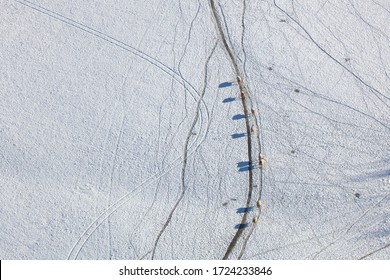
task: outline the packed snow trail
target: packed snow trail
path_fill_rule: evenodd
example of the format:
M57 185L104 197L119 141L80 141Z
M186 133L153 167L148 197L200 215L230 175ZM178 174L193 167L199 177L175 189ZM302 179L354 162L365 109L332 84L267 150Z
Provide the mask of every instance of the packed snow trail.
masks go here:
M254 164L258 161L254 161L255 155L260 153L260 147L259 145L257 154L254 148L254 143L252 143L252 134L255 133L251 128L251 123L256 126L256 134L258 131L257 122L252 110L247 109L252 108L249 96L244 84L241 73L238 66L236 58L226 40L216 9L214 0L210 0L211 9L215 20L220 38L229 56L237 77L237 81L239 88L245 118L245 122L247 135L247 146L249 167L248 170L248 190L245 207L249 209L253 199L254 184L255 180L254 169ZM245 227L239 227L239 228L228 246L222 259L228 259L239 240L245 230ZM257 208L256 215L250 228L249 235L245 238L241 249L237 258L241 258L247 239L252 231L260 213L260 208ZM241 226L247 223L249 212L245 211L241 220ZM260 180L259 183L259 190L261 189ZM263 168L260 165L259 169Z

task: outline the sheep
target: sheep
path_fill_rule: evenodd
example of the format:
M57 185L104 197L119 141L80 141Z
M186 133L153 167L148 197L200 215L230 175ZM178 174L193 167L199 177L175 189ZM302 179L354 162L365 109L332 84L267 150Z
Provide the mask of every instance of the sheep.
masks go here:
M259 208L261 207L261 201L259 199L256 204L258 209Z
M258 157L259 163L260 168L263 168L265 164L265 160L263 155L260 153L259 154L259 159Z
M245 98L245 92L243 91L241 91L241 98Z
M253 223L257 223L258 219L259 218L255 217L253 219Z
M240 83L242 82L242 80L241 76L237 76L237 82Z
M251 128L251 132L257 132L257 127L254 125L252 125Z
M254 116L256 112L254 108L251 108L251 112Z

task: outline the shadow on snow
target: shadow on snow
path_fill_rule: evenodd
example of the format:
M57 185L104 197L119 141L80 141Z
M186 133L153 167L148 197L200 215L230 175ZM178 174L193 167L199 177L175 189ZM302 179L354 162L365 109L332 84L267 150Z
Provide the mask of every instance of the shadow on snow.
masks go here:
M248 227L250 225L247 223L243 224L236 224L234 228L237 229L243 229Z
M231 82L224 82L220 84L219 85L218 87L220 88L223 88L232 86L233 83Z
M253 210L253 207L240 207L242 208L238 208L236 212L237 213L245 213L249 212Z
M238 115L234 115L232 118L232 120L238 120L246 118L246 116L242 114L236 114Z
M237 165L238 168L250 166L250 162L248 161L241 161L243 162L238 162Z
M252 166L245 166L238 169L239 172L245 172L251 170L252 170L256 167Z
M221 102L226 103L227 103L235 101L235 98L231 97L227 98L226 98Z
M241 138L246 136L246 133L236 133L231 135L232 139L236 139Z

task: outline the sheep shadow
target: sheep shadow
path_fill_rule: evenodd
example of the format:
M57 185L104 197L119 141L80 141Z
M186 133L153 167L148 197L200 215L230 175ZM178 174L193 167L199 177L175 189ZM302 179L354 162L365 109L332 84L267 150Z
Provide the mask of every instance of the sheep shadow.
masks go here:
M219 84L218 88L223 88L232 86L234 84L231 82L224 82Z
M248 227L249 225L249 223L244 223L246 224L236 224L234 228L237 229L244 229Z
M233 116L232 119L233 120L239 120L244 119L247 117L243 114L237 114Z
M243 213L247 213L253 210L253 206L249 207L243 207L237 208L236 213L240 214Z
M232 134L231 137L232 139L236 139L241 138L246 136L246 133L234 133L236 134Z
M245 172L255 169L255 166L251 165L247 166L245 166L238 169L238 172Z
M237 163L237 167L239 172L243 172L247 171L252 170L256 167L249 161L242 161Z
M238 168L250 166L251 165L249 161L240 161L242 162L238 162L237 165Z
M230 98L226 98L221 102L226 103L227 103L235 101L236 99L232 97L228 97Z

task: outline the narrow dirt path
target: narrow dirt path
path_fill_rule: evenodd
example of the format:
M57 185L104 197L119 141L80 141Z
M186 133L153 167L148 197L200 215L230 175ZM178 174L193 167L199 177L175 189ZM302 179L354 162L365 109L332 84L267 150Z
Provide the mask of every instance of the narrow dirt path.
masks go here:
M253 201L254 184L256 180L254 173L254 164L258 162L253 159L257 159L256 154L258 154L260 150L260 145L255 151L256 143L252 143L252 134L257 133L258 131L257 122L253 113L254 111L248 108L252 108L250 100L235 56L227 42L225 37L221 23L218 16L214 0L210 0L211 7L220 38L229 56L236 75L240 93L242 105L245 117L245 123L247 135L247 153L249 165L248 176L248 189L246 203L245 207L249 207ZM228 259L243 233L246 229L244 227L240 227L237 231L227 248L225 253L222 259ZM244 240L242 248L238 254L238 258L241 258L248 238L254 227L255 222L250 221L254 224L250 227L249 235ZM243 225L248 223L249 212L245 212L240 223ZM256 130L252 132L252 125L255 125ZM261 212L257 211L256 216L256 220Z

